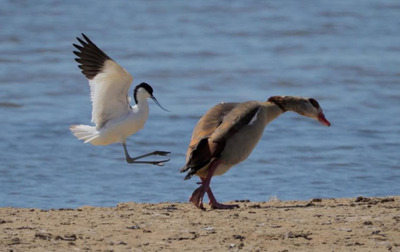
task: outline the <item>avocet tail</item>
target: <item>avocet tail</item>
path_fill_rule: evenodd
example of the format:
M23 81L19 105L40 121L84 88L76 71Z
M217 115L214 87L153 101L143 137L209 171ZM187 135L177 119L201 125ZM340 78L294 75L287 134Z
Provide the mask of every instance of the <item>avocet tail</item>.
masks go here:
M79 139L84 141L84 143L86 143L90 142L96 138L98 137L99 133L96 129L95 127L87 125L71 125L69 128L74 135L76 137Z

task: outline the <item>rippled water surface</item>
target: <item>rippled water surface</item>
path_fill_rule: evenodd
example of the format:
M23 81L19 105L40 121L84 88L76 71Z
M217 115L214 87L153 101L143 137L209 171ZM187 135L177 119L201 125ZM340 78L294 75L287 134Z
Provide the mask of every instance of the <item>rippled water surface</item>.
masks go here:
M284 200L324 197L383 196L400 194L400 3L396 1L245 1L239 4L228 1L83 1L10 1L2 1L0 12L0 206L51 208L79 207L83 205L112 206L124 201L150 202L186 201L196 187L197 177L184 182L179 170L185 162L185 154L192 130L200 116L212 106L221 101L265 100L271 95L295 95L313 97L319 101L332 125L330 129L293 113L284 114L266 128L263 138L248 160L236 166L223 176L213 178L211 186L220 201L243 199L265 201L274 196ZM119 143L104 147L86 145L74 138L68 130L70 124L89 123L91 112L88 83L75 64L72 44L82 31L134 76L134 85L144 81L151 84L160 103L172 112L166 113L150 102L150 117L144 129L128 139L128 148L133 156L159 149L171 151L171 160L163 167L127 164L124 160L123 150Z

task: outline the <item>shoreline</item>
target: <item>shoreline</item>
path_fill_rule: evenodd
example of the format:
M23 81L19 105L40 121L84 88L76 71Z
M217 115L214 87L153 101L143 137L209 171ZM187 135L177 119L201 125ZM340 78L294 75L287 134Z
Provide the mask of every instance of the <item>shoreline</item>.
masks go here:
M386 197L367 197L328 199L312 199L307 201L235 202L241 208L228 210L212 210L206 205L207 211L199 210L189 203L137 203L131 202L121 203L114 207L99 207L85 206L74 209L54 209L46 210L26 208L0 208L0 247L6 251L85 251L89 250L112 251L158 251L162 250L179 251L235 251L239 250L250 251L394 251L400 251L400 196L390 196Z

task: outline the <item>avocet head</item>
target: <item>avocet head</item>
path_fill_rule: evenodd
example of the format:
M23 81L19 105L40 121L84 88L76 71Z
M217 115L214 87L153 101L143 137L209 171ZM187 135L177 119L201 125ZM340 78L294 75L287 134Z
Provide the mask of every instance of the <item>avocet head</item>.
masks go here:
M148 84L144 82L142 82L142 83L136 86L134 90L133 96L136 104L138 103L138 100L143 99L150 98L161 108L166 111L168 111L167 109L163 108L157 100L153 95L153 88Z

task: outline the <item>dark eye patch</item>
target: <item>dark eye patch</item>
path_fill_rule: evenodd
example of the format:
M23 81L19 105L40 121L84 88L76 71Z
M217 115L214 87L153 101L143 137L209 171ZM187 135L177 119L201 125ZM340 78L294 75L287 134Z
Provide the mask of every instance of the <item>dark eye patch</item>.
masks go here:
M314 107L318 109L320 107L318 103L315 99L311 98L310 97L309 101Z

